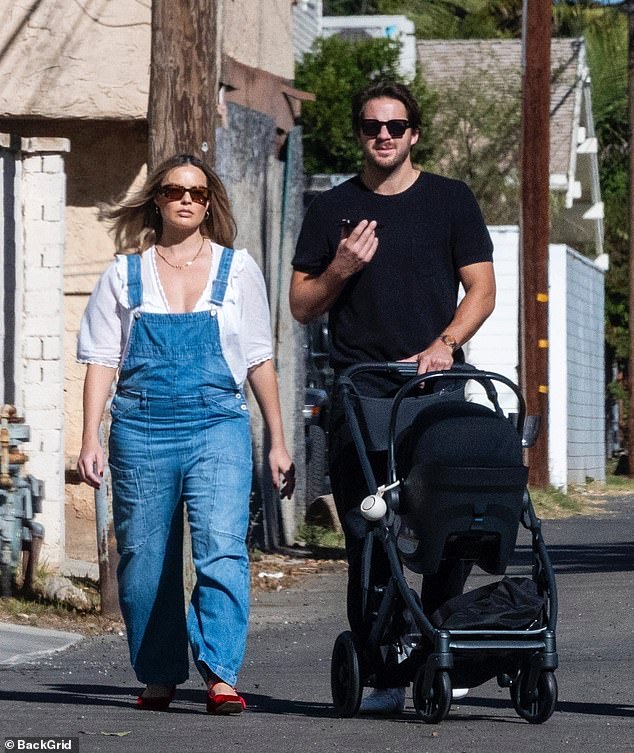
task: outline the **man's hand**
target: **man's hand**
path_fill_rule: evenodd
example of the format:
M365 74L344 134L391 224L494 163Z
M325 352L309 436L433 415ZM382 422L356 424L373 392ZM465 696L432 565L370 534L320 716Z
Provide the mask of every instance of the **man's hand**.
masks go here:
M417 362L417 374L424 374L431 371L450 370L454 362L452 348L437 338L428 348L421 352L403 360L405 362Z
M378 247L378 239L375 232L377 225L376 221L362 220L349 234L345 225L342 230L342 236L333 259L325 270L319 275L313 275L295 270L292 274L289 295L291 313L300 323L305 324L330 310L341 293L350 277L361 270L371 261Z
M344 227L342 233L342 237L331 265L332 270L345 279L349 278L368 264L374 256L378 246L378 239L375 232L377 225L376 221L361 220L353 230L348 233Z

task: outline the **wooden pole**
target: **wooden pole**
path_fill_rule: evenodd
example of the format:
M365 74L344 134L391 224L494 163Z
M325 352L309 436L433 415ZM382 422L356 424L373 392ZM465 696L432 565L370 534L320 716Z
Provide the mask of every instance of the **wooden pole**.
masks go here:
M110 427L110 414L111 394L106 406L100 428L100 439L104 452L104 474L100 487L94 492L95 500L96 525L98 557L100 600L100 610L102 615L113 618L120 618L116 572L119 561L116 544L113 519L111 478L108 462L108 444L104 439L109 435Z
M217 0L152 0L151 68L148 113L148 166L150 170L165 159L180 153L193 154L213 167L215 159L215 128L218 102L219 78L219 58ZM185 514L184 527L183 568L185 591L188 599L195 581L195 576L191 553L191 537Z
M151 64L148 115L149 142L148 147L148 163L150 170L163 160L177 153L190 153L214 165L215 132L219 75L218 70L219 50L217 42L218 25L215 0L152 0Z
M520 325L521 377L529 415L539 415L541 422L539 437L530 454L530 469L529 484L545 489L549 484L548 446L548 290L549 200L550 88L551 0L525 0L524 4L521 154L520 276L521 280Z

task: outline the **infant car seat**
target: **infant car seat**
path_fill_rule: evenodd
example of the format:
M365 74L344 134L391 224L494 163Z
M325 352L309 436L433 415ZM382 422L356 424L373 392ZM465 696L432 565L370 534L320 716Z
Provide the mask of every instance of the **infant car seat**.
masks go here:
M401 524L397 539L397 545L404 564L416 573L435 574L442 559L454 558L473 561L490 574L503 574L514 549L529 469L523 465L521 437L510 420L483 405L462 401L448 401L429 406L418 415L397 452L397 470L402 481L399 508Z

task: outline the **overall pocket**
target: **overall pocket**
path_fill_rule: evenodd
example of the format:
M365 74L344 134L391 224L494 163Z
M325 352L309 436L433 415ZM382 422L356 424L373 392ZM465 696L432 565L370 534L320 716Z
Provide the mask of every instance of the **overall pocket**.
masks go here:
M113 517L117 546L119 555L137 550L144 545L147 539L146 510L146 498L139 467L122 469L110 463L113 499Z
M112 418L122 418L130 413L134 410L140 407L141 399L141 395L132 395L125 393L116 393L113 398L111 404L110 410Z

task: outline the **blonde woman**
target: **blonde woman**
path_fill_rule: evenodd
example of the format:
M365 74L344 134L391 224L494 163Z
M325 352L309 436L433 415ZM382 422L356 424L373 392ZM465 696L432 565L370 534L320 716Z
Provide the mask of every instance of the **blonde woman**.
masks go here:
M105 457L98 438L99 423L114 379L118 382L113 400L109 450L115 530L120 560L118 571L119 600L126 625L132 666L139 681L146 686L136 701L140 709L167 710L178 685L188 678L188 640L197 667L207 684L207 712L217 714L240 713L247 705L235 688L246 645L249 599L249 576L246 543L252 468L249 414L243 386L247 378L263 415L270 437L269 463L275 487L288 497L294 489L294 470L283 435L276 373L273 366L268 302L261 272L246 250L232 250L236 229L224 186L209 166L191 155L177 155L154 169L137 195L108 210L119 252L94 289L81 322L77 359L85 364L83 440L77 466L83 481L96 488L101 484ZM197 581L186 616L182 580L183 504L187 509Z

